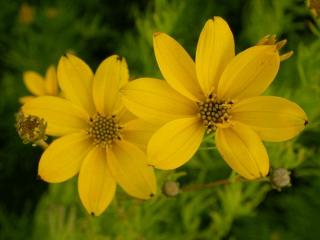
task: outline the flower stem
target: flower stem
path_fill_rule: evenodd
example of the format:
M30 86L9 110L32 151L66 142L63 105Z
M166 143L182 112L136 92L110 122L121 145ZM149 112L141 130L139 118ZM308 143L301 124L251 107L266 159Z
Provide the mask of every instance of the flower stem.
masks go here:
M42 140L39 140L33 144L36 146L39 146L44 149L45 149L49 146L48 145L45 141L41 139Z
M199 184L195 184L183 186L181 189L184 192L197 191L199 190L212 188L217 186L228 185L233 183L244 182L259 182L268 181L268 179L267 178L263 178L255 180L247 180L239 176L234 179L222 179L207 183Z
M216 147L200 147L199 150L205 150L218 149Z

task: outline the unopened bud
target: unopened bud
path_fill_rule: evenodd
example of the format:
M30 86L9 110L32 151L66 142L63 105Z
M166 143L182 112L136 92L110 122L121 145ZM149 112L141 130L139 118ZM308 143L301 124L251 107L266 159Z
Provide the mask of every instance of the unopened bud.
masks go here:
M173 197L179 194L180 192L180 190L179 183L175 181L166 181L163 186L162 189L162 191L165 195L169 197Z
M21 112L19 112L16 116L16 128L19 135L22 140L23 143L26 144L30 143L34 144L38 141L45 140L48 138L45 135L45 131L47 126L46 122L42 119L36 116L30 115L26 116Z
M292 186L291 185L291 176L290 178L291 172L285 168L278 168L274 170L273 170L270 175L270 181L273 188L279 191L283 190L281 189L283 188Z

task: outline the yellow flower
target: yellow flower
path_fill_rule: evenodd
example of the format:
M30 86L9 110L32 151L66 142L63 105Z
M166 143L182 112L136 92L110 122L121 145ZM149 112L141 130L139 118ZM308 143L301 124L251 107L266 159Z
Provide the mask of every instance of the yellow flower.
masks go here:
M154 51L160 70L166 81L148 78L144 78L133 81L126 85L122 90L125 106L133 113L141 118L151 122L164 124L151 138L147 150L149 163L160 169L175 169L190 160L200 146L205 133L215 132L215 139L218 150L232 169L247 179L254 179L267 175L269 170L269 161L267 153L262 141L284 141L293 137L303 129L307 122L306 114L299 106L292 102L282 98L273 96L260 96L268 87L274 79L279 69L280 61L277 44L254 46L242 52L235 56L233 35L227 23L220 16L207 21L201 33L197 46L195 63L183 48L172 38L164 33L154 33Z
M56 70L54 66L49 66L46 72L45 78L44 78L39 74L37 72L31 71L27 71L23 73L23 80L26 87L33 96L25 96L20 98L19 101L23 104L30 100L34 98L34 96L41 96L50 95L55 96L59 94L58 89L58 85L56 73Z
M154 126L136 118L126 110L120 100L118 93L119 88L128 82L129 76L125 59L115 55L108 58L101 63L94 76L89 67L81 59L69 54L61 58L57 70L59 85L64 93L66 99L50 96L42 96L27 102L22 109L24 113L41 117L47 122L46 134L60 137L48 146L40 159L38 173L41 179L51 183L62 182L74 176L79 172L78 181L78 189L81 201L90 214L99 215L104 211L111 201L115 193L117 182L128 194L141 199L148 199L156 193L156 182L153 168L147 165L146 155L142 150L153 130Z

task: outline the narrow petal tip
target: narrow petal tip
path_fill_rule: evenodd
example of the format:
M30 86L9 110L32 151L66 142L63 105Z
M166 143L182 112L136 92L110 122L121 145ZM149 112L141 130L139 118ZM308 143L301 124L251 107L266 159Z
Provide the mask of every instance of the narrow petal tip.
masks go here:
M284 39L280 41L275 43L277 51L278 50L279 50L285 46L287 42L287 39Z
M294 53L294 51L290 51L281 55L280 56L280 61L284 61L290 58Z

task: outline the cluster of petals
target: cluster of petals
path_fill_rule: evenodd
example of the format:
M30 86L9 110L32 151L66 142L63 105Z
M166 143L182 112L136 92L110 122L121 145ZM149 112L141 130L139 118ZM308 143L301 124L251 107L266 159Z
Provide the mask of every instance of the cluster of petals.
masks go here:
M57 96L59 93L57 78L56 74L56 70L54 66L49 66L44 77L34 71L27 71L23 73L23 80L26 87L32 95L33 96L25 96L20 98L19 101L23 104L37 96L43 96L48 95Z
M129 77L127 65L125 59L115 55L109 57L101 63L94 76L92 71L87 64L77 57L68 54L60 59L57 71L59 85L65 98L53 96L42 96L35 98L23 105L22 109L25 114L38 116L47 122L46 134L57 137L44 152L40 160L38 170L39 177L45 181L52 183L63 182L78 174L78 189L81 201L88 212L96 216L101 214L110 203L114 196L117 183L131 196L141 199L148 199L156 193L156 181L153 168L148 165L145 150L147 143L156 126L136 118L126 110L119 96L119 89L128 83ZM112 116L121 128L121 136L110 145L96 144L89 131L92 123L92 119L98 115L106 118Z
M150 140L147 150L148 159L151 165L164 170L177 168L189 161L198 149L208 129L199 112L199 104L207 102L213 95L217 102L232 103L227 113L227 120L215 123L215 142L218 150L229 166L236 172L247 179L254 179L266 176L269 171L269 159L263 141L275 142L288 140L295 136L305 127L307 120L305 112L295 103L283 98L274 96L261 96L276 77L280 65L279 46L275 43L253 46L235 55L235 47L233 35L227 23L221 17L215 17L207 21L200 35L196 51L195 63L179 43L165 33L155 33L153 39L154 49L157 62L165 81L151 78L143 78L132 81L121 90L125 106L138 117L152 123L162 124L162 127L157 130Z
M81 201L90 214L99 215L105 210L114 197L117 183L131 196L141 199L148 199L156 194L157 186L153 166L159 169L166 170L178 168L190 160L199 148L206 134L210 134L224 160L236 172L246 179L255 179L266 176L269 171L269 159L263 141L279 142L289 140L298 134L306 125L307 117L304 111L295 103L283 98L274 96L261 96L276 77L282 59L276 42L253 46L236 55L233 35L227 23L219 16L207 21L200 35L194 61L178 42L165 33L155 33L153 39L155 56L164 80L152 78L140 78L129 82L128 68L125 59L116 55L110 56L100 64L95 75L86 63L79 58L70 54L61 57L57 69L57 75L52 67L48 69L46 79L33 72L25 73L25 83L30 92L37 96L23 100L24 104L22 110L24 114L38 116L47 122L46 134L57 137L43 153L39 163L38 174L43 180L53 183L63 182L78 174L78 189ZM58 84L64 98L58 97Z

